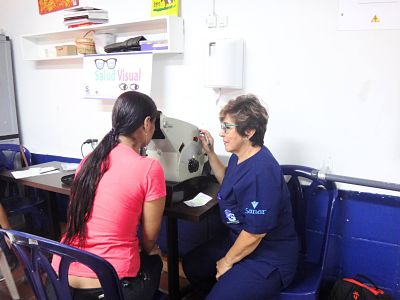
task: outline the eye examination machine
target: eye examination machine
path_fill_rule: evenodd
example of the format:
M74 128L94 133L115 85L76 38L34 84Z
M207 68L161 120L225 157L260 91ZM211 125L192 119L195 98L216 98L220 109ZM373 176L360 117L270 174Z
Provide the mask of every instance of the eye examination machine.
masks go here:
M204 166L207 161L207 157L204 152L199 138L199 129L195 126L187 122L177 119L166 117L162 112L158 112L155 131L152 140L147 147L147 149L142 149L141 155L146 155L157 160L161 163L165 176L167 192L167 205L192 198L209 186L213 181L212 177L204 175ZM62 177L61 180L64 184L71 185L75 174L71 174Z
M146 150L146 155L158 160L161 164L163 168L167 185L167 198L174 202L179 201L192 195L194 196L204 188L209 183L210 179L202 175L204 165L207 161L207 157L203 151L200 139L198 138L199 134L199 129L195 126L182 120L167 117L160 111L156 121L156 128L153 137Z

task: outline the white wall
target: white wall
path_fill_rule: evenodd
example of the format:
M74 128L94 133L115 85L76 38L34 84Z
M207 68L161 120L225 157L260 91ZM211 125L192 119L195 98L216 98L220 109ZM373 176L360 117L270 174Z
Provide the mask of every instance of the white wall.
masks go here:
M205 23L206 16L212 12L212 0L202 1L181 0L181 15L185 21L185 53L181 55L161 55L154 58L152 96L161 110L168 116L182 119L208 129L217 137L219 124L217 117L219 108L215 103L217 92L203 86L204 50L208 37L244 37L246 42L246 54L244 72L244 91L223 91L221 103L237 95L250 92L259 96L267 105L270 115L266 144L282 164L301 164L319 169L330 167L331 173L400 183L400 30L352 31L337 31L338 2L330 0L277 0L273 1L253 0L249 2L216 0L215 7L217 15L228 15L228 27L224 29L208 29ZM22 60L19 37L25 34L64 30L62 11L39 16L37 1L4 1L0 2L0 26L13 41L16 84L21 130L24 144L35 153L80 157L80 145L87 138L101 138L110 128L110 114L112 102L82 99L81 75L83 65L79 62L44 62L36 63ZM144 18L150 15L150 1L99 0L95 1L81 0L81 4L108 9L110 21L116 23ZM216 147L219 154L226 154L220 142ZM359 191L360 187L348 186Z

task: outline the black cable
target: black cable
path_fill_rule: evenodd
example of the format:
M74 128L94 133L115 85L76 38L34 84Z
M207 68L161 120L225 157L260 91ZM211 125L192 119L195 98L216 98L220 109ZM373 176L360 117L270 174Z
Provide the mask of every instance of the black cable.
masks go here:
M82 143L85 144L89 144L96 143L99 141L96 139L87 139L87 140Z
M82 159L84 157L83 150L83 146L85 143L85 142L81 144L81 151Z
M84 141L81 145L81 151L82 157L84 157L83 150L83 145L86 144L91 144L93 151L94 149L93 143L97 143L98 141L98 139L88 139Z

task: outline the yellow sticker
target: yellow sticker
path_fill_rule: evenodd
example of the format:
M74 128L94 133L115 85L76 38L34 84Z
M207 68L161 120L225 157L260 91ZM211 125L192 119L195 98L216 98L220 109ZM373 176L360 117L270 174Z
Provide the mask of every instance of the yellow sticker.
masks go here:
M375 23L380 22L380 20L378 16L376 15L375 14L371 21L371 23Z
M179 14L179 0L152 0L152 5L151 16L155 16L168 15L178 16Z

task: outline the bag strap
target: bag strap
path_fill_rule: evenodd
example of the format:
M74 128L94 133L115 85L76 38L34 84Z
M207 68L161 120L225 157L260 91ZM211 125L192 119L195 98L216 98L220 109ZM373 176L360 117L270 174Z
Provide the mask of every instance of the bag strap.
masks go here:
M380 295L384 295L384 291L380 289L372 287L369 286L352 278L343 278L342 280L364 288L366 289L376 296Z
M377 285L368 277L362 274L356 274L354 277L354 279L364 279L365 282L365 280L367 281L376 289L378 289Z

